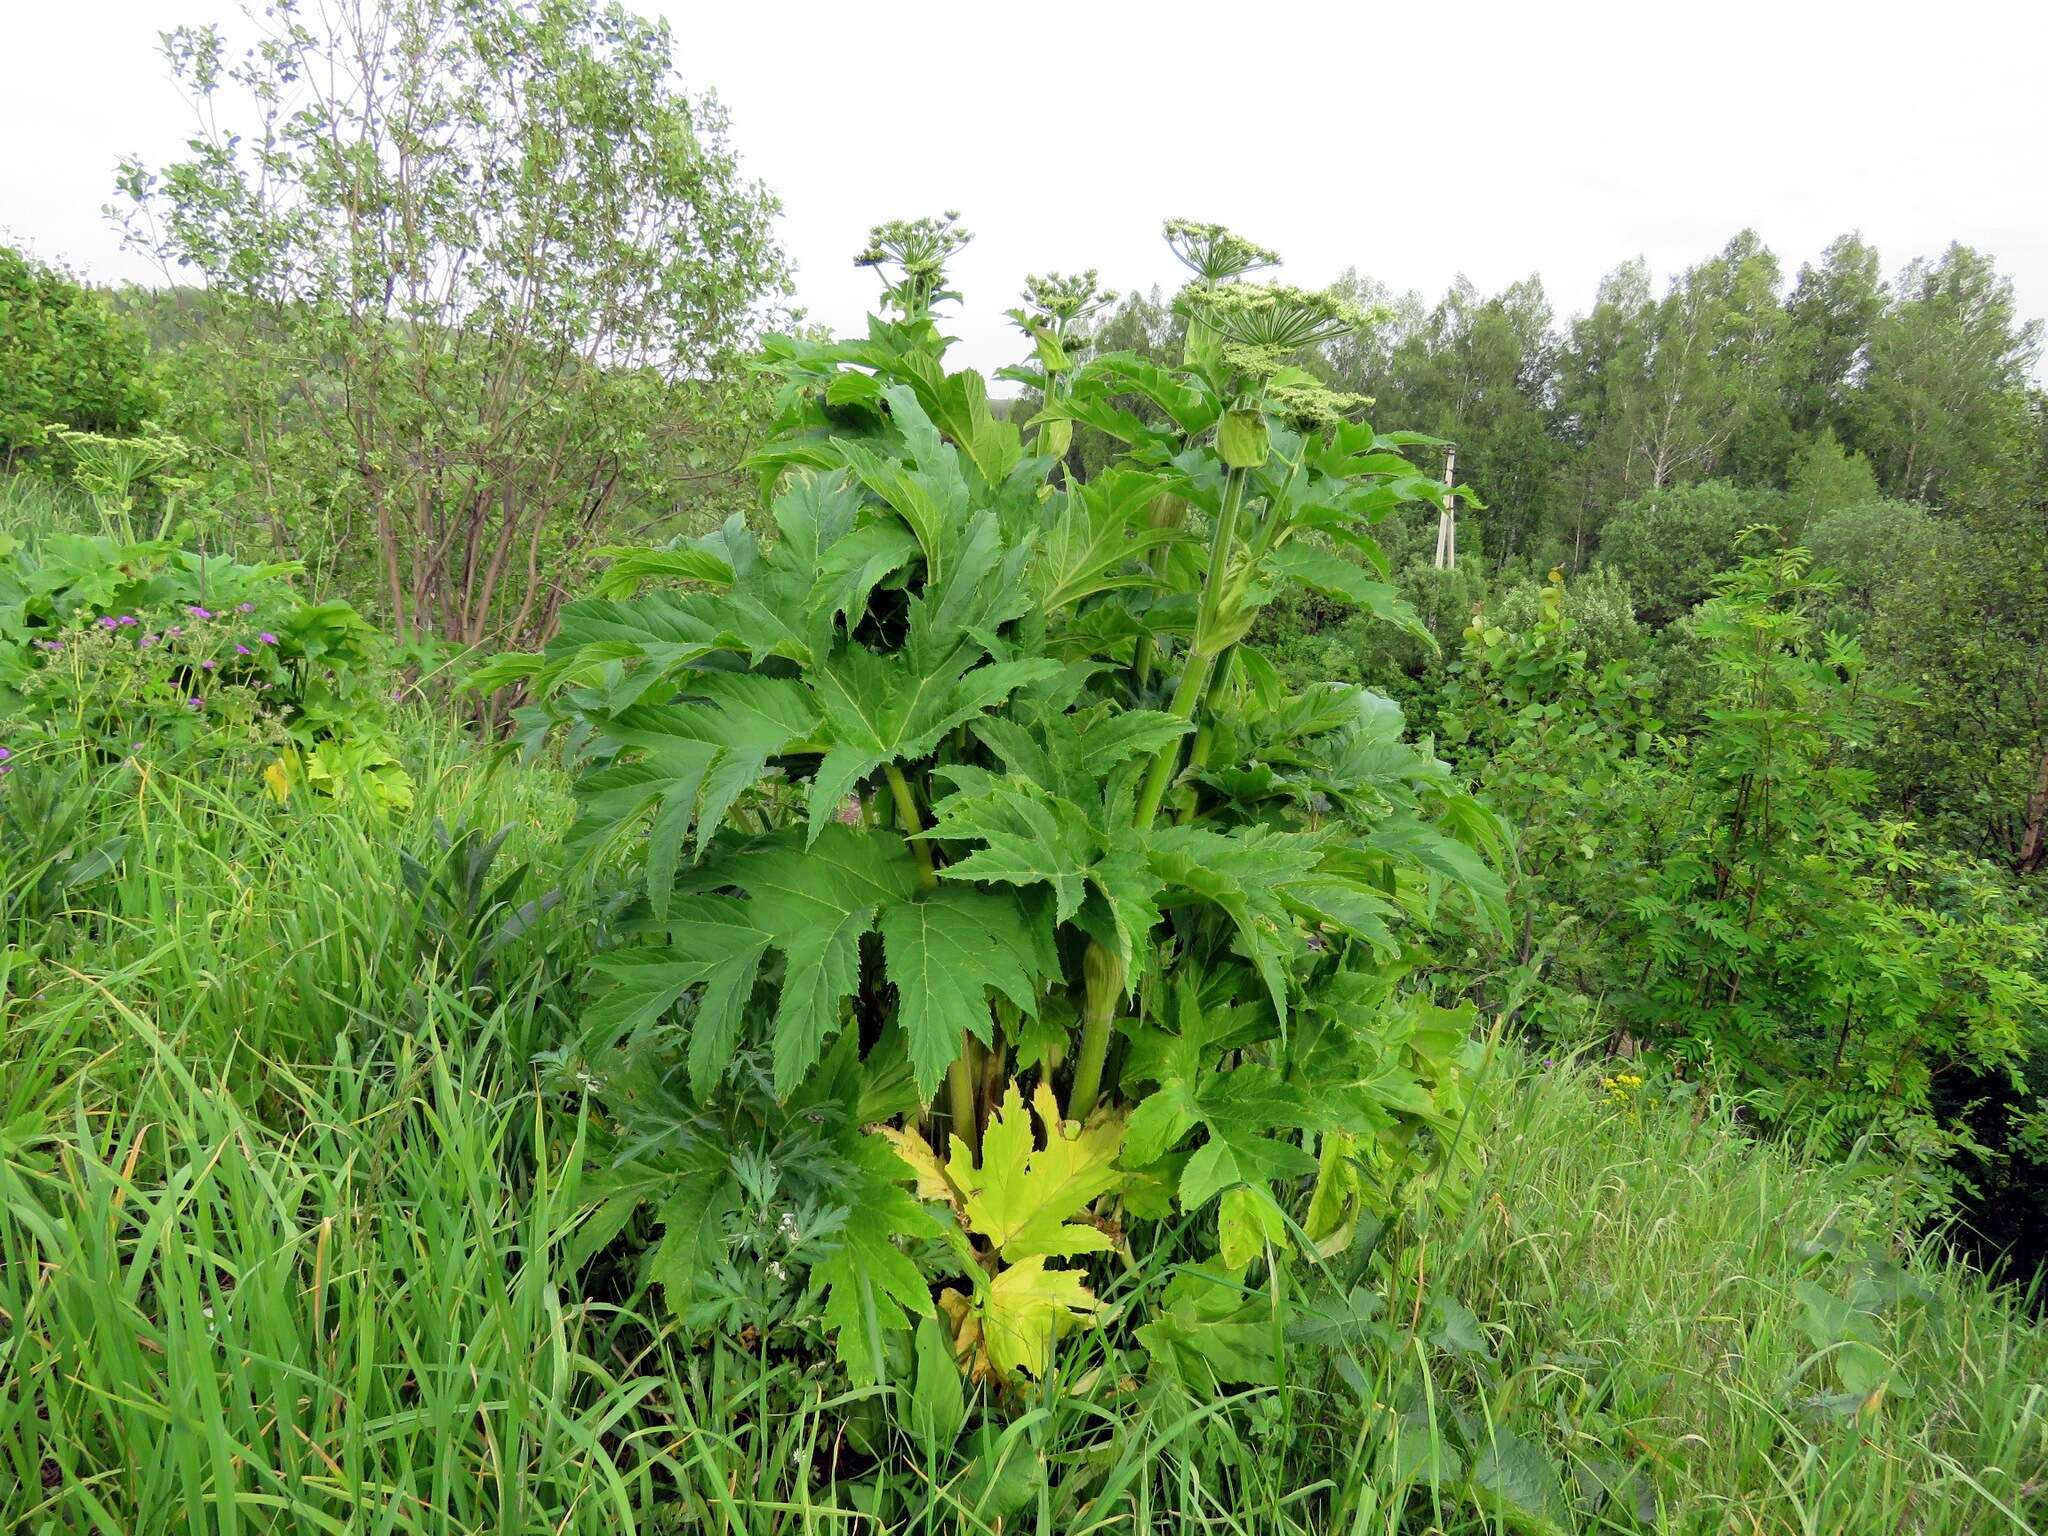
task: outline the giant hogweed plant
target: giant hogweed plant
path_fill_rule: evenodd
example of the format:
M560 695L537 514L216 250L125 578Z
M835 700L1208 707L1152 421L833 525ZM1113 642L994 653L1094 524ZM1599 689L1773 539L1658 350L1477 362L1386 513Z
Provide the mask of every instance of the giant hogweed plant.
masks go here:
M1499 829L1377 693L1336 684L1292 695L1245 638L1262 606L1293 581L1405 624L1370 528L1444 492L1401 455L1416 436L1376 432L1290 360L1370 321L1327 296L1245 281L1270 255L1214 226L1169 225L1169 240L1191 267L1188 355L1176 370L1117 354L1079 360L1093 278L1037 282L1017 316L1035 343L1024 380L1044 407L1021 427L992 409L982 376L946 368L944 255L960 241L950 220L879 228L862 262L883 268L888 310L854 341L770 340L761 365L780 385L778 432L755 460L775 533L760 539L743 520L668 550L616 551L596 594L569 606L545 655L501 658L477 684L529 683L532 729L559 726L580 770L575 845L623 857L637 878L613 924L575 1060L625 1128L613 1193L585 1231L594 1252L646 1207L662 1229L649 1268L683 1317L734 1316L730 1265L765 1160L786 1180L792 1263L774 1257L748 1315L822 1321L853 1379L873 1382L906 1358L912 1318L933 1315L936 1276L961 1277L941 1298L962 1361L1000 1380L1043 1371L1055 1337L1099 1310L1083 1266L1137 1219L1198 1218L1228 1273L1309 1242L1335 1252L1360 1221L1442 1183L1470 1087L1471 1020L1400 987L1439 903L1458 900L1500 923ZM1106 432L1124 451L1087 481L1064 462L1074 421Z

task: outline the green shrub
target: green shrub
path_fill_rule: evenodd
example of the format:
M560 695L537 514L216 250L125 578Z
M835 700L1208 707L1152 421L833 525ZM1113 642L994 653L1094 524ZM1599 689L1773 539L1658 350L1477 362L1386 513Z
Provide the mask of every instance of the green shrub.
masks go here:
M1663 744L1652 705L1653 677L1622 655L1595 663L1576 616L1589 611L1614 646L1640 640L1622 588L1596 573L1567 584L1557 570L1534 595L1533 614L1517 623L1527 605L1514 588L1498 612L1476 617L1465 633L1462 650L1449 664L1439 731L1446 750L1510 827L1515 851L1510 895L1519 930L1505 950L1481 943L1487 962L1471 982L1486 998L1554 1041L1578 1042L1599 1029L1596 1011L1618 968L1602 915L1624 904L1646 875L1641 785Z
M1650 636L1636 616L1633 594L1627 579L1614 567L1600 563L1562 587L1562 617L1569 623L1573 644L1585 651L1585 664L1597 670L1610 661L1639 659L1648 647ZM1526 577L1504 587L1487 606L1487 619L1508 632L1529 632L1542 624L1553 583Z
M1598 558L1625 575L1643 620L1661 627L1679 618L1711 594L1716 578L1736 562L1736 539L1744 528L1756 525L1779 526L1785 514L1778 493L1713 481L1658 491L1623 506L1602 528Z
M382 638L348 604L306 602L294 587L294 565L255 566L194 553L167 539L127 542L108 536L59 533L42 540L36 550L0 535L0 714L19 768L36 748L81 749L96 759L211 760L224 772L259 775L279 798L308 783L332 795L360 791L383 803L402 802L411 791L381 722L389 668Z
M1804 551L1747 558L1696 617L1713 683L1700 732L1643 787L1654 873L1630 900L1601 910L1626 965L1641 965L1640 978L1613 998L1628 1028L1748 1094L1762 1121L1837 1154L1865 1135L1950 1179L1965 1173L1958 1155L1974 1149L1962 1123L1936 1116L1935 1082L1955 1072L2012 1076L2037 1049L2045 1003L2040 929L1989 900L1933 902L1925 889L1946 867L1914 849L1911 826L1873 811L1874 779L1856 758L1873 733L1874 693L1864 656L1852 641L1814 635L1811 610L1832 597L1831 582L1808 576Z
M2048 1044L2048 953L2039 924L1965 861L1925 853L1909 825L1874 810L1875 781L1861 762L1883 702L1854 643L1816 635L1812 615L1835 598L1830 580L1807 576L1804 552L1749 557L1685 623L1701 707L1681 731L1656 719L1650 676L1622 661L1592 668L1567 616L1567 588L1553 582L1528 630L1476 623L1447 684L1442 738L1512 829L1518 856L1512 892L1522 932L1506 951L1482 943L1463 983L1561 1043L1620 1037L1743 1096L1761 1126L1839 1157L1860 1139L1921 1172L1920 1212L1945 1207L1987 1154L2005 1171L2025 1130L2012 1112L1978 1145L1976 1099L2026 1100L2029 1066Z
M597 0L479 6L447 0L382 0L343 15L270 0L246 17L247 42L208 24L168 31L162 54L216 134L160 168L125 161L117 178L132 247L204 284L203 297L159 305L160 319L192 337L179 356L178 428L216 441L249 477L229 506L248 520L239 533L343 578L401 644L427 638L462 648L538 642L597 547L633 528L702 528L739 490L729 475L764 410L742 361L787 289L771 194L741 171L718 99L681 88L670 27ZM309 117L283 122L274 103L306 99Z
M1439 570L1426 561L1394 567L1389 584L1418 620L1419 630L1389 625L1344 603L1303 588L1284 589L1261 614L1252 639L1272 660L1288 687L1305 690L1328 681L1369 687L1396 700L1418 732L1435 728L1449 658L1454 655L1460 634L1489 599L1487 574L1478 562L1466 562L1454 570Z
M1829 510L1814 518L1803 540L1818 568L1832 572L1837 582L1831 611L1821 619L1821 628L1853 630L1862 627L1905 570L1932 557L1936 532L1933 519L1922 504L1874 499Z
M1786 496L1788 532L1794 532L1802 543L1812 548L1818 523L1838 512L1882 500L1875 472L1863 452L1847 453L1830 429L1823 429L1792 464Z
M63 453L51 447L49 429L52 424L105 434L134 433L161 405L141 333L117 313L106 297L16 249L0 245L0 471L65 461Z

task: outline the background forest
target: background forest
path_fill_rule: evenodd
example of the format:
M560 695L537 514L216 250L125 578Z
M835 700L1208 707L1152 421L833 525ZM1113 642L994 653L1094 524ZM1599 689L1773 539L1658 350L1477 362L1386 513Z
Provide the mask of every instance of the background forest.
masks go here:
M667 27L585 1L388 0L314 18L273 5L250 40L186 28L163 43L201 124L180 160L118 167L112 213L164 282L104 290L23 248L0 247L0 1499L9 1530L2038 1532L2048 1520L2048 437L2040 332L1986 252L1879 253L1850 232L1792 269L1748 231L1676 274L1625 261L1564 317L1537 279L1428 300L1352 271L1317 289L1241 233L1168 219L1184 287L1117 295L1096 272L1031 276L1015 299L1016 363L990 379L949 359L948 319L1004 296L953 292L963 214L880 223L852 259L877 279L862 335L807 323L768 189L746 175L718 101L678 87Z

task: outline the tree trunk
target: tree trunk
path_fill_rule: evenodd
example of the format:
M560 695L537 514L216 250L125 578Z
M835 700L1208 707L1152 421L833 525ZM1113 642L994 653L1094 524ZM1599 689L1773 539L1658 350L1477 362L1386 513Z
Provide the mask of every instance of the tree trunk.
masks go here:
M2022 842L2014 868L2020 874L2032 874L2040 870L2048 856L2048 750L2044 750L2038 767L2034 785L2028 797Z

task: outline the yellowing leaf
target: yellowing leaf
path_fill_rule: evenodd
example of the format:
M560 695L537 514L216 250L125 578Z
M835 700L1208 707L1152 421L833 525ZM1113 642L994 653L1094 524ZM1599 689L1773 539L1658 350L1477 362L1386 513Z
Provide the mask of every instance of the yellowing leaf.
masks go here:
M1270 1193L1261 1185L1241 1185L1224 1192L1219 1205L1219 1237L1222 1262L1231 1271L1241 1270L1264 1251L1268 1243L1284 1243L1287 1233L1284 1214Z
M920 1132L881 1124L874 1132L885 1139L916 1175L916 1194L920 1200L943 1202L958 1209L961 1197L950 1181L936 1154Z
M1032 1103L1043 1128L1044 1145L1035 1145L1029 1115L1014 1083L992 1115L984 1135L981 1165L977 1167L964 1141L955 1137L946 1171L950 1184L964 1195L964 1211L971 1230L989 1241L1005 1261L1013 1264L1033 1256L1066 1256L1110 1248L1110 1239L1098 1228L1069 1222L1099 1196L1117 1187L1123 1175L1115 1166L1124 1126L1120 1117L1099 1117L1084 1126L1063 1120L1050 1087L1039 1084Z
M269 792L277 803L285 803L291 791L291 775L287 757L281 756L263 770L263 780Z
M1048 1267L1044 1257L1036 1254L1006 1268L972 1296L951 1288L940 1295L939 1304L953 1324L955 1354L974 1379L1006 1380L1020 1372L1037 1379L1048 1369L1054 1342L1101 1312L1104 1304L1091 1293L1080 1272Z
M1044 1256L1035 1255L1008 1267L989 1286L981 1323L983 1343L995 1373L1002 1378L1019 1371L1040 1378L1049 1364L1053 1342L1080 1322L1101 1312L1103 1304L1088 1290L1079 1272L1046 1268Z
M1041 1082L1028 1111L1014 1082L988 1119L979 1166L962 1138L955 1138L944 1169L923 1138L913 1131L880 1130L903 1163L916 1174L920 1195L945 1200L992 1252L969 1271L975 1291L947 1290L938 1300L953 1325L956 1356L976 1378L1006 1380L1015 1373L1042 1375L1056 1339L1103 1309L1079 1271L1047 1267L1046 1258L1107 1250L1113 1240L1098 1227L1071 1220L1097 1198L1120 1186L1125 1175L1115 1166L1124 1134L1121 1116L1100 1115L1083 1124L1064 1120L1052 1090ZM1040 1122L1043 1144L1033 1135L1032 1111Z

